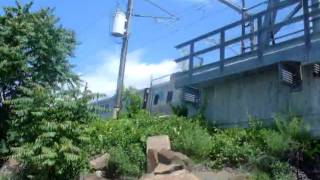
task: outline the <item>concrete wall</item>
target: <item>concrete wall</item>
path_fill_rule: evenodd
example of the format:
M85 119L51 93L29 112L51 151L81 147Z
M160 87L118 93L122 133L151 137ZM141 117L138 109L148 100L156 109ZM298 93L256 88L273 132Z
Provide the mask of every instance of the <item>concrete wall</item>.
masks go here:
M280 112L285 112L288 106L288 103L283 95L285 93L281 90L276 67L274 69L243 77L236 79L228 80L215 84L208 88L204 88L202 98L207 100L205 115L209 121L223 127L239 126L243 127L247 126L248 118L250 116L268 121L270 121L272 116Z
M295 92L287 85L280 82L278 76L278 71L276 67L272 69L259 73L246 76L236 79L228 80L214 84L202 90L202 101L206 101L206 106L205 115L209 122L214 123L222 127L246 127L248 123L248 118L249 116L260 119L267 123L272 122L274 116L278 114L288 115L289 113L301 116L310 127L311 133L320 135L319 131L320 125L320 78L315 78L312 74L313 70L311 66L302 67L303 81L302 90Z
M302 116L305 121L309 124L312 134L317 135L315 136L320 136L320 78L318 77L313 77L313 67L311 66L306 66L302 68L303 76L303 87L302 91L290 93L289 100L289 111L300 116Z

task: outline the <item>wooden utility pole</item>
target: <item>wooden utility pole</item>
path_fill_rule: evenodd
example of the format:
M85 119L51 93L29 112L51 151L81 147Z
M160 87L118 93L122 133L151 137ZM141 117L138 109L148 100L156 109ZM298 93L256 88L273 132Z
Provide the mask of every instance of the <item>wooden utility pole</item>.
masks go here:
M132 15L133 5L133 0L128 0L127 6L126 19L125 28L125 32L123 38L120 61L118 77L117 86L116 96L116 100L115 105L113 111L113 119L117 119L121 108L121 104L123 87L124 82L125 68L127 56L128 46L129 34L130 20Z

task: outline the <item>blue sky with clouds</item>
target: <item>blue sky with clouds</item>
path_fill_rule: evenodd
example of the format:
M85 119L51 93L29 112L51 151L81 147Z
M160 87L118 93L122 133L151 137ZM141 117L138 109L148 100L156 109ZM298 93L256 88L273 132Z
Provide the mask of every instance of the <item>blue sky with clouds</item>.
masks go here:
M241 18L235 12L215 0L152 0L180 18L178 22L162 21L153 19L133 17L130 37L128 61L125 84L128 86L133 86L140 88L147 86L151 75L158 76L176 71L177 66L171 61L175 58L179 56L179 52L174 49L175 45L201 34L220 27ZM55 13L60 19L60 24L67 28L74 30L79 44L75 52L75 57L71 59L72 63L76 65L75 71L81 75L83 80L89 82L89 88L96 92L106 93L111 96L114 92L120 51L120 39L115 38L110 36L109 31L112 14L117 6L125 10L126 0L34 0L34 10L44 7L50 7L55 8ZM143 15L166 16L163 12L152 6L144 0L134 0L134 13ZM14 5L15 0L0 0L0 7ZM256 3L256 0L248 0L249 4ZM20 0L25 4L29 0Z

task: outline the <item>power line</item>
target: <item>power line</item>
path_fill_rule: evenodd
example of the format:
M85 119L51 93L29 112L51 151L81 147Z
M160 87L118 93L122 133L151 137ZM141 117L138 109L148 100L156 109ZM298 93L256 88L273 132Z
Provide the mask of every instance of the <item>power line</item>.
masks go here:
M169 34L164 36L160 36L150 41L148 42L150 43L143 43L144 45L143 47L150 45L152 42L152 44L156 44L179 32L186 29L185 27L189 27L189 29L196 27L195 25L211 16L207 15L205 16L203 16L192 22L180 28L173 31L169 32ZM239 52L236 50L235 50L233 46L230 46L226 47L226 50L230 50L228 51L236 55L239 55ZM218 14L227 9L230 9L226 7L225 8L217 9L214 13ZM213 39L205 39L205 41L210 42L210 41L214 43L215 45L217 42L217 40ZM202 58L202 59L204 58L200 57L198 58ZM194 26L191 26L192 25Z
M159 16L145 15L138 14L134 14L131 16L142 18L150 18L158 20L160 19L165 20L178 20L174 17L169 17Z
M153 6L159 9L170 16L173 17L178 18L176 16L167 10L156 3L151 0L144 0Z
M197 5L194 4L182 10L177 13L180 18L184 16L186 14L191 11L198 11L203 10L204 7L208 5L209 1L204 1L206 2L198 3L197 4Z
M154 40L148 40L149 43L143 43L144 45L144 47L149 45L152 44L150 43L155 44L162 41L171 36L183 30L190 29L197 27L198 26L194 26L194 25L199 23L211 16L206 15L196 19L196 20L189 23L175 30L169 32L167 35L163 36L163 35L153 39ZM220 8L222 9L218 9L213 13L220 13L229 8ZM186 28L187 27L189 28Z

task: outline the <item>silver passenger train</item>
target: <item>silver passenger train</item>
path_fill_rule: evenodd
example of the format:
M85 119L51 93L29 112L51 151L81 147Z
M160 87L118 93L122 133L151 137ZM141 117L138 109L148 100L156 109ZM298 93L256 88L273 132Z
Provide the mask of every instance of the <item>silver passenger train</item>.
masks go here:
M169 80L163 81L165 79L171 77L169 75L154 79L151 80L150 87L138 90L138 94L142 100L141 107L147 111L154 115L161 115L159 116L168 115L172 115L172 106L179 106L184 105L188 107L188 111L190 115L195 113L197 105L195 105L199 103L200 94L197 89L189 88L183 88L179 89L175 88L175 84L173 80ZM112 110L115 104L115 96L112 97L99 99L93 102L93 104L96 104L108 110L100 115L107 118L112 118Z

